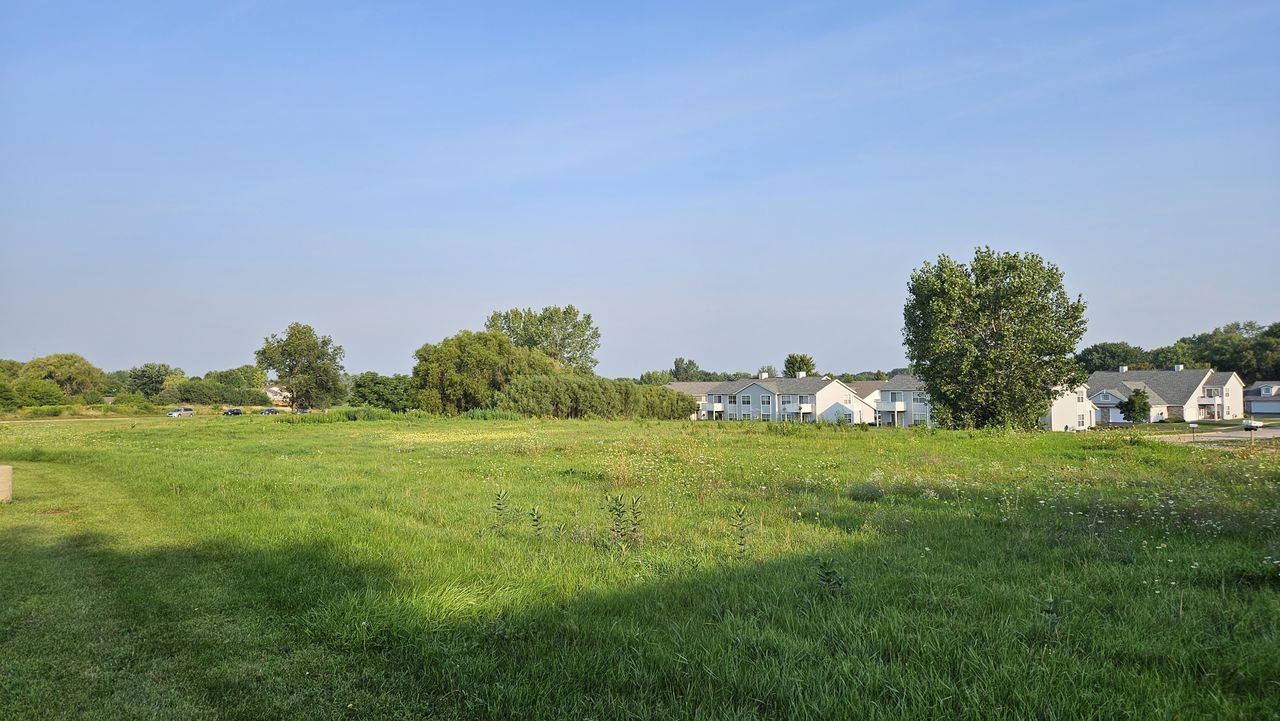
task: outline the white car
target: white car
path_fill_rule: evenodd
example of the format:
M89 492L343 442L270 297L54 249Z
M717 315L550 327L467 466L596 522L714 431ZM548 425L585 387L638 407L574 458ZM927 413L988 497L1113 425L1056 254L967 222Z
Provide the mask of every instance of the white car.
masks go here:
M193 416L194 410L188 407L184 407L180 408L174 408L165 415L168 417L188 417Z

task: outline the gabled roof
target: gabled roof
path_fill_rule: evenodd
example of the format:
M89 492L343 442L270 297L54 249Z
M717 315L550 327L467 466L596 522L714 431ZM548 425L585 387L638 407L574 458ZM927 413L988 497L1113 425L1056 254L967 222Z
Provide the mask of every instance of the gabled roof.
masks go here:
M873 393L881 389L888 381L882 380L871 380L869 381L861 381L845 382L844 385L852 389L857 396L864 399Z
M1088 381L1088 393L1090 398L1104 390L1126 399L1132 390L1141 387L1146 390L1153 405L1184 405L1190 402L1205 382L1213 373L1207 369L1185 369L1180 371L1170 370L1141 370L1121 372L1115 371L1098 371L1091 374Z
M814 394L831 384L840 382L832 379L818 376L811 376L803 378L769 378L765 379L751 378L723 382L716 385L707 393L732 395L740 392L751 385L756 384L775 394Z
M880 387L881 392L890 391L920 391L925 390L925 386L923 382L913 375L907 374L899 374L884 382L884 385Z
M1223 386L1233 378L1237 374L1227 371L1229 372L1213 372L1207 380L1204 385L1218 387Z
M1261 397L1261 389L1265 386L1272 386L1274 397L1280 398L1280 380L1259 380L1245 388L1245 395Z
M696 396L703 396L712 388L721 383L715 381L707 382L677 382L666 383L664 387L687 395Z

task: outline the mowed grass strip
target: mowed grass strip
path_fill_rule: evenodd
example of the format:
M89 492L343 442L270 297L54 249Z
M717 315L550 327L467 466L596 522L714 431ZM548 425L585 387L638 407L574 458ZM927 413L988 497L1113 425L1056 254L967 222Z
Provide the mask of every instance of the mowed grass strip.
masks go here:
M15 466L15 502L0 511L0 719L684 718L1276 718L1280 693L1280 461L1269 451L1202 449L1151 442L1131 433L1025 435L813 428L744 423L568 422L430 420L292 424L269 418L200 418L0 425L0 462Z

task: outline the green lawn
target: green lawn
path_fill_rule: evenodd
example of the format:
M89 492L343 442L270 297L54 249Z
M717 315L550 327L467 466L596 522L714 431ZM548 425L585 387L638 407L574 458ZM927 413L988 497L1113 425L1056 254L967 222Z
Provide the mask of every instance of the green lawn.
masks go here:
M15 466L16 503L0 508L0 719L749 718L1275 718L1280 712L1280 455L1162 444L1127 432L1019 435L782 427L756 423L392 421L318 423L244 417L70 421L0 425L0 462ZM617 535L608 508L613 495L623 496Z

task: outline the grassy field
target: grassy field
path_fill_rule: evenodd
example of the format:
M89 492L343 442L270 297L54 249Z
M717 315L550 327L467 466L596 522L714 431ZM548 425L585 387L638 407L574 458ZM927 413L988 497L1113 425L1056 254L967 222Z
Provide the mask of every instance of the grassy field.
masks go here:
M1280 458L1274 452L1169 446L1126 432L1022 435L808 428L761 424L403 420L325 424L247 417L73 421L0 425L0 462L15 466L15 504L0 507L0 719L748 718L1275 718L1280 712Z

